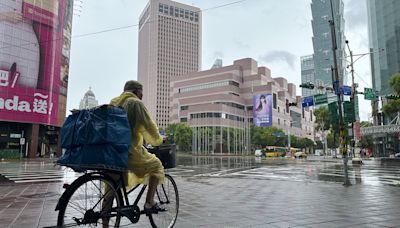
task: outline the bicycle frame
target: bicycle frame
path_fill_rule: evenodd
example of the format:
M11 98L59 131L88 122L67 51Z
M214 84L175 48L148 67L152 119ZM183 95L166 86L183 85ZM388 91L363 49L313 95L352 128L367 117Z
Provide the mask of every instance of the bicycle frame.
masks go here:
M117 184L116 189L121 189L122 191L123 196L124 204L122 207L118 208L112 208L111 210L121 214L129 219L133 224L138 222L139 219L141 214L144 214L144 212L139 210L141 209L138 206L139 201L141 198L144 192L147 187L148 186L143 184L138 184L131 189L131 190L127 191L125 182L123 177L123 173L121 171L119 174L119 179ZM132 192L136 190L140 185L142 185L142 187L135 200L133 204L130 204L129 201L128 195ZM105 172L99 172L102 174L110 176Z

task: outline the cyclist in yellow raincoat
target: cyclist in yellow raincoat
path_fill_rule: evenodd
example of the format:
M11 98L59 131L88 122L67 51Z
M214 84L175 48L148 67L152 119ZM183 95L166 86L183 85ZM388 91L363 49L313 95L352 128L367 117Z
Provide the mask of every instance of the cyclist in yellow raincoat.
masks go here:
M132 143L128 155L128 169L124 174L125 181L128 190L137 184L148 184L148 189L146 198L145 209L154 210L160 210L159 206L154 201L155 190L158 184L162 184L164 180L164 169L162 164L158 158L153 154L149 153L143 145L143 140L152 145L157 146L163 143L163 138L159 133L159 131L155 123L152 119L147 109L141 100L142 98L142 86L139 82L132 80L126 82L123 93L119 96L111 100L110 104L123 107L126 111L131 128L131 137Z

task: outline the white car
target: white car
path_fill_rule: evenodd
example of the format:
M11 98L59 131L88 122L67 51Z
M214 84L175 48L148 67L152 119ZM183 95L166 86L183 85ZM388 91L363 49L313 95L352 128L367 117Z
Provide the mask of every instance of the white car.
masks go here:
M260 149L256 149L254 155L258 157L262 156L263 154L262 155L262 150Z

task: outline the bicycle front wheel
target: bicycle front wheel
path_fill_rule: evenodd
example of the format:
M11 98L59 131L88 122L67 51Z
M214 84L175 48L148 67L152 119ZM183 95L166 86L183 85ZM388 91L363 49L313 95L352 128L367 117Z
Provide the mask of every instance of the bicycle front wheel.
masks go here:
M173 227L177 219L179 208L179 198L177 186L173 179L170 175L166 174L165 179L163 184L158 186L156 191L155 200L159 201L161 207L166 209L166 211L161 211L155 214L154 213L149 215L149 219L151 224L153 228L169 228Z
M111 208L123 206L123 200L120 191L116 189L116 183L108 176L97 174L88 174L80 177L66 189L66 191L61 198L59 204L59 211L57 225L61 227L71 227L75 226L84 227L95 227L99 224L102 225L108 223L109 227L119 227L121 215Z

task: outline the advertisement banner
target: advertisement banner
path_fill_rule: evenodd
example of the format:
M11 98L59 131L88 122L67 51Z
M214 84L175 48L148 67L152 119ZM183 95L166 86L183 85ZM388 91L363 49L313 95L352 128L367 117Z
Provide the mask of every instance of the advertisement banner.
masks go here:
M69 62L70 30L72 18L72 8L73 0L2 0L0 4L0 121L9 121L35 123L57 126L61 126L65 116L65 107L60 110L59 105L65 106L66 94L61 93L66 90L68 66Z
M253 96L253 123L257 126L272 126L272 94L259 94Z

